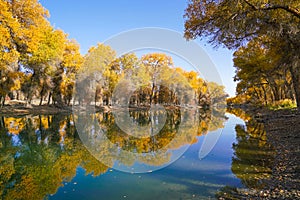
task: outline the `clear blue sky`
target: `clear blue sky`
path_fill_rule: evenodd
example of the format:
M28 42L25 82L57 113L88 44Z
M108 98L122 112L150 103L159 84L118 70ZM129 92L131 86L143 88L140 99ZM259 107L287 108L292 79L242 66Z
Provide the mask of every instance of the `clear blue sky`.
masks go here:
M171 29L183 33L184 29L184 11L187 6L187 1L181 0L154 0L150 1L142 0L113 0L109 1L91 0L80 1L68 0L41 0L42 5L50 11L50 21L52 25L63 30L70 35L68 36L77 40L81 47L81 51L84 55L91 46L95 46L98 42L102 42L112 36L124 31L137 28L150 27L158 27ZM215 64L221 76L223 82L226 88L226 92L233 96L235 93L235 83L233 82L234 70L232 60L232 52L222 48L215 49L204 41L195 40L207 53Z

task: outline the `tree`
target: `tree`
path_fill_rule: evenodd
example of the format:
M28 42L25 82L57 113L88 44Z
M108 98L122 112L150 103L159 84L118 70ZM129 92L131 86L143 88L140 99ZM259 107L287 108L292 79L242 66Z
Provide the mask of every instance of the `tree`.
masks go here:
M286 1L276 0L271 0L267 1L261 0L256 1L250 0L222 0L218 1L212 0L191 0L186 10L185 35L186 39L193 39L199 36L202 37L209 36L211 42L217 45L222 44L231 49L235 49L241 46L245 46L250 40L266 37L273 38L273 41L280 41L280 61L282 66L290 70L292 77L293 84L296 96L297 105L300 110L300 59L299 55L300 43L300 33L299 35L300 21L299 0L290 0Z
M30 71L32 75L31 74L27 96L28 103L30 103L34 95L40 95L42 101L43 97L48 91L52 86L49 80L53 78L58 73L63 73L61 70L57 69L57 65L59 64L62 59L65 44L65 40L66 36L64 32L59 30L54 30L47 22L44 26L42 26L35 30L35 35L34 42L30 43L28 52L26 56L23 60L23 65L26 69ZM56 89L56 85L54 85L54 90ZM54 84L58 81L54 80Z
M279 53L278 45L279 41L270 41L273 39L265 38L260 38L259 40L255 39L251 41L244 47L239 48L234 54L234 65L236 68L236 75L233 80L238 81L237 92L238 95L241 95L245 93L252 96L252 100L257 103L258 102L267 104L288 98L294 100L294 96L295 94L293 90L290 71L282 66L280 61L281 57Z
M46 45L45 39L49 35L50 25L46 19L48 15L48 11L36 0L14 1L6 1L1 1L2 6L6 4L6 14L9 13L9 19L3 24L1 21L1 27L5 26L4 27L10 31L7 35L11 44L8 46L6 46L6 51L12 53L17 52L19 56L16 56L17 64L14 71L18 72L24 66L31 65L30 69L36 68L33 66L38 63L42 63L42 59L47 59L53 55L50 52L44 53L49 50L49 48L43 49ZM31 80L36 82L36 83L40 81L37 74ZM43 57L48 53L49 57ZM7 17L8 15L3 15Z
M5 102L6 95L13 97L12 93L21 90L26 96L27 103L30 103L33 97L40 97L40 104L42 104L44 98L48 95L48 104L52 96L53 102L57 102L58 104L69 103L72 95L72 91L74 86L75 74L82 62L82 58L79 52L79 46L73 41L69 40L64 32L53 28L47 19L49 15L48 11L36 0L26 0L22 1L10 0L11 1L1 0L0 5L1 11L0 22L1 40L0 49L0 102L2 106Z
M165 69L173 66L173 62L171 57L166 55L167 54L159 53L151 53L153 54L148 54L144 55L141 59L142 60L142 64L146 67L148 72L149 72L151 79L151 86L150 101L150 105L152 105L154 97L157 96L157 92L158 90L157 86L159 85L160 76L163 74L163 70L167 70Z
M222 104L225 105L226 99L229 96L224 92L225 87L214 82L208 82L208 87L209 99L211 100L211 104L214 105L219 105L221 106Z
M136 88L136 91L133 91L133 94L130 101L130 104L139 106L142 101L143 101L141 98L143 91L149 81L149 77L147 71L146 73L145 67L141 65L141 61L140 60L135 53L129 53L123 55L115 60L114 65L117 65L119 70L120 70L119 79L119 83L118 88L122 83L124 87L128 87L120 90L125 91L131 92L130 89L132 89L128 86L130 85L130 80L132 81L131 84L134 84ZM121 103L126 104L125 99L123 99Z
M11 6L7 1L1 0L0 3L0 8L1 12L0 19L0 33L1 31L0 38L0 106L5 105L5 98L7 94L11 91L14 86L15 81L18 80L18 75L16 72L18 68L18 60L20 55L16 48L13 40L11 40L12 35L11 34L12 32L17 35L21 34L20 33L20 25L13 15L11 11Z
M61 62L57 64L58 72L56 78L57 82L53 82L56 86L56 90L52 91L55 92L61 102L60 103L64 105L70 105L72 98L74 90L75 84L76 75L82 66L84 60L82 56L79 51L79 46L76 42L75 40L70 40L66 38L65 37L64 46L64 51L63 53Z
M209 93L208 89L207 84L204 80L199 77L199 74L193 71L189 72L184 72L184 75L187 79L193 89L194 89L195 93L195 99L197 100L197 104L202 106L206 106L210 104Z
M99 43L96 47L91 47L88 52L84 59L83 65L79 72L78 81L79 81L77 85L78 87L76 91L81 91L78 94L79 102L82 102L84 100L89 103L92 101L91 97L95 97L95 104L101 97L107 106L109 104L110 94L111 94L109 89L113 87L109 83L108 79L113 78L110 76L114 76L113 72L113 67L112 63L116 58L116 52L108 46ZM90 86L94 80L95 88Z

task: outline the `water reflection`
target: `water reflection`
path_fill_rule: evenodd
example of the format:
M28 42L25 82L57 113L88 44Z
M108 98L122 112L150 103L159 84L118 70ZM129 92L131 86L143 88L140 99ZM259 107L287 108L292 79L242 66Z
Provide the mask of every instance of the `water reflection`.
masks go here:
M257 122L241 109L232 109L228 111L244 120L246 125L236 125L235 129L236 133L236 142L233 144L234 156L232 159L232 171L237 177L241 179L242 183L248 188L261 189L265 186L265 180L269 179L271 175L272 171L272 167L274 163L275 151L273 147L267 142L266 133L263 124Z
M1 199L42 199L48 194L54 194L61 185L63 181L70 181L76 174L76 168L79 166L83 167L88 173L93 173L96 175L106 172L107 168L90 155L77 138L74 126L71 126L72 116L29 116L18 118L12 118L0 117L1 142L0 155L0 189Z
M99 146L101 154L98 156L106 162L100 162L93 156L89 152L84 146L80 140L74 123L77 116L69 115L52 115L44 116L39 116L9 117L0 116L0 193L1 199L42 199L51 194L55 194L63 182L71 181L76 176L76 171L79 167L85 170L87 174L92 174L95 176L106 173L109 168L102 163L110 162L112 165L117 162L130 167L137 160L146 164L153 165L159 165L163 164L169 160L171 155L163 156L158 156L149 158L141 155L140 157L131 157L126 154L122 155L117 161L105 155L111 151L111 146ZM172 141L177 133L178 125L182 122L181 113L168 112L166 123L161 132L157 135L153 136L153 140L146 138L139 140L129 135L125 135L114 123L114 116L109 113L97 113L93 117L98 123L100 127L106 130L107 136L112 144L116 144L122 149L139 152L147 152L161 148ZM222 128L225 120L224 113L219 116L211 116L210 112L198 111L189 116L194 118L193 126L189 126L176 140L176 145L172 148L179 148L187 144L191 144L197 142L197 136L205 134L212 130ZM130 115L135 123L143 125L149 124L149 117L147 112L131 112ZM95 128L86 123L86 127L91 133L95 132Z

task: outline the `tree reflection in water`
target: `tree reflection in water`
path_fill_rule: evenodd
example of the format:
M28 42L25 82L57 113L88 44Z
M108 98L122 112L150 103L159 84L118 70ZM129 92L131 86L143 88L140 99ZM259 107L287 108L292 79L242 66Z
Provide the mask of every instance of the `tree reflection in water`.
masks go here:
M51 194L55 194L59 187L63 186L63 182L70 182L76 174L76 169L79 167L83 168L87 174L92 174L95 176L105 173L110 168L102 163L110 163L112 164L117 161L105 155L110 151L111 146L101 146L101 155L96 155L107 161L101 163L93 156L89 152L81 142L74 123L77 116L71 115L50 115L46 116L0 117L0 193L1 199L42 199ZM179 134L174 144L173 148L179 148L184 145L195 143L198 136L223 127L225 121L224 112L217 116L210 116L211 112L197 111L190 113L184 113L184 115L188 115L188 119L193 119L192 126L188 126L179 133L178 128L183 119L178 111L170 111L167 115L166 123L159 134L154 135L152 139L146 138L138 139L124 133L114 124L114 116L109 113L97 113L92 116L98 122L99 126L107 131L107 136L112 143L125 150L141 152L140 156L134 157L130 157L126 154L119 156L118 162L128 166L132 165L136 161L151 165L161 165L168 161L171 155L170 154L156 155L150 158L144 157L142 153L156 150L165 146L173 140L175 135ZM149 113L140 111L138 112L129 112L134 122L140 125L149 125ZM85 128L93 132L93 128L87 124Z
M0 192L2 199L42 199L48 194L54 194L64 181L70 181L76 174L76 168L79 166L83 167L87 173L94 173L95 176L105 172L107 168L92 156L88 152L78 139L75 128L72 124L72 116L67 116L55 115L53 116L28 116L20 118L11 118L1 117L0 130L1 130L0 159ZM15 141L19 141L17 146Z
M266 180L268 180L272 173L272 167L274 162L275 152L274 148L267 142L266 133L263 124L257 122L241 109L231 109L227 111L241 118L246 122L246 126L242 125L236 125L235 129L236 133L236 142L233 144L234 156L232 159L232 172L242 181L243 185L248 188L255 189L262 189L266 184ZM226 192L228 198L233 198L230 193L236 193L236 190L234 188L226 187L221 190L220 194L224 196L222 192Z

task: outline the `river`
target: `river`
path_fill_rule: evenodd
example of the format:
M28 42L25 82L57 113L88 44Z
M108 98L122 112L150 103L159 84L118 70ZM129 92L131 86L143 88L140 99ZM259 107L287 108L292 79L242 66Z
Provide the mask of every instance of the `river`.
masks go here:
M263 188L264 180L269 178L275 154L274 150L266 140L266 134L262 125L257 123L246 114L239 111L230 111L235 114L222 112L198 111L133 111L129 112L127 122L122 114L102 113L83 115L78 114L9 116L0 116L0 193L1 199L73 199L103 199L107 200L126 199L215 199L218 192L230 188Z

